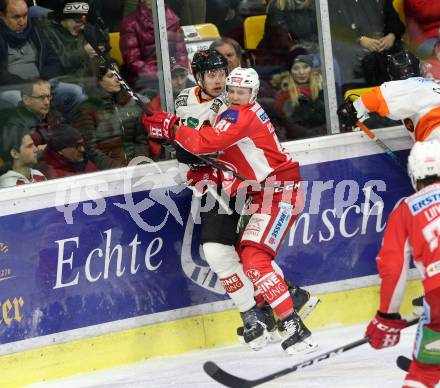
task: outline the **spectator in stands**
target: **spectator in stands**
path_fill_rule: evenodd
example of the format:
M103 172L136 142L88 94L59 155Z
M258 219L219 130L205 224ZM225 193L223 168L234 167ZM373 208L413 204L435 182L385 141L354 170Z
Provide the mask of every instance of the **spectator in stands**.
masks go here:
M17 130L12 132L2 130L0 142L1 150L1 156L0 158L3 162L1 169L4 174L0 176L0 188L11 187L24 184L45 181L45 176L39 171L32 168L37 162L37 149L27 129L23 128L17 128Z
M362 87L381 84L389 79L386 70L386 55L402 51L402 43L401 38L404 32L405 28L392 4L393 0L364 0L360 1L350 0L333 0L332 6L330 10L330 22L332 30L332 40L334 56L339 65L342 81L345 90L357 87Z
M242 57L243 53L243 49L237 41L231 38L223 37L218 39L211 43L209 49L215 49L227 59L228 63L228 72L231 72L235 68L241 66Z
M49 179L64 177L97 171L96 166L86 157L86 145L79 131L67 124L60 124L54 128L53 132L48 144L39 160L38 169Z
M431 65L428 70L434 79L440 79L440 36L439 32L440 26L440 3L437 1L423 0L404 0L404 9L406 17L407 27L410 44L419 58L421 58L426 63Z
M73 3L66 0L63 9L59 12L55 12L53 17L49 22L44 32L53 49L57 55L61 64L61 69L58 76L68 76L68 80L82 78L90 62L90 59L96 57L96 53L90 44L85 40L84 31L85 21L89 10L89 6L87 2L74 2L75 8L72 8Z
M281 65L287 67L288 63L287 55L292 46L300 44L303 46L307 46L309 50L316 51L318 44L318 32L316 16L315 2L311 0L269 0L267 8L267 16L264 29L264 36L258 46L257 64L262 65Z
M137 9L132 13L123 19L121 26L120 47L124 62L127 81L137 90L149 88L158 90L157 73L158 70L152 12L152 0L140 0ZM178 16L167 6L165 10L168 33L169 52L171 56L175 57L178 63L187 68L188 64L187 50L185 45L183 32L180 26L180 22Z
M53 105L62 112L67 121L71 121L78 106L86 97L83 92L82 86L84 82L84 74L92 59L96 58L97 54L90 44L86 41L84 33L85 21L89 11L89 4L86 2L73 2L70 0L65 0L63 8L53 13L53 16L44 29L44 33L58 57L61 65L61 69L57 78L58 83L54 91L54 98Z
M206 16L207 2L206 0L168 0L168 4L179 17L182 25L194 25L198 24L205 23ZM226 0L222 0L223 2Z
M175 100L182 90L195 86L195 85L188 77L188 70L180 64L175 61L174 57L170 57L171 67L171 80L173 92L173 99ZM149 157L154 160L158 160L164 156L163 149L160 144L159 144L150 140L149 145ZM147 105L148 109L153 112L162 110L160 94L156 94L151 97L151 101Z
M53 127L64 121L61 114L55 110L51 108L51 100L52 98L50 81L39 79L34 79L29 83L23 84L21 89L22 99L18 106L9 111L5 123L1 125L2 129L7 132L14 132L22 128L30 132L36 146L40 146L46 144L51 134Z
M313 68L313 55L300 53L292 57L287 92L282 92L278 95L276 104L283 106L282 116L285 120L286 126L286 136L287 140L305 138L322 135L326 134L326 121L322 74L319 68Z
M78 129L89 148L91 161L96 165L99 170L126 166L132 158L143 155L148 156L148 143L145 131L139 121L140 109L130 96L122 88L114 74L104 66L100 66L92 70L96 81L87 91L88 99L81 103L74 120L74 127Z
M18 89L12 85L20 84L26 81L37 77L49 79L59 75L59 62L56 55L51 48L47 40L38 27L33 24L28 18L28 6L24 0L0 0L0 85L8 85L8 90ZM11 97L14 103L18 103L20 99L19 90ZM4 99L9 97L3 94Z

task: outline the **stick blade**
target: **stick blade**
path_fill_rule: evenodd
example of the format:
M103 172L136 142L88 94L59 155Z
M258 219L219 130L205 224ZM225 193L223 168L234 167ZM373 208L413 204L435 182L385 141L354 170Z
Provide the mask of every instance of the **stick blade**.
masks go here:
M230 374L222 369L215 363L211 361L206 361L203 366L204 371L211 377L218 382L228 387L235 388L244 388L253 387L252 381L247 380Z
M402 370L406 372L409 370L411 362L411 359L408 358L404 356L400 355L396 360L396 363L398 367Z

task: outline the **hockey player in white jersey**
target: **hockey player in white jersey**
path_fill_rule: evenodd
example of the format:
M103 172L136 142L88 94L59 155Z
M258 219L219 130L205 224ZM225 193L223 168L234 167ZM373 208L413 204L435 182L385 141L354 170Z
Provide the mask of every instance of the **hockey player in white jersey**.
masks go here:
M237 329L237 333L254 349L258 349L266 344L268 337L268 330L276 338L277 328L272 311L268 305L264 306L262 311L257 307L254 297L254 287L243 271L235 246L238 240L237 226L240 215L235 212L231 215L223 214L217 204L210 211L201 213L201 221L202 225L200 239L205 257L212 270L217 274L229 295L240 312L245 326ZM224 95L225 80L227 75L227 60L215 50L204 50L195 53L191 66L197 86L183 90L175 100L176 112L180 123L189 126L198 130L205 125L211 126L215 123L217 116L228 107ZM200 159L189 153L177 145L176 154L178 161L191 167L187 174L188 181L195 186L207 173L213 180L215 171L209 166L203 165ZM295 301L295 307L304 317L310 313L319 301L316 297L311 297L307 291L289 284L289 291ZM202 198L202 206L208 200L212 203L212 198L207 198L208 192ZM282 273L281 269L275 264L277 272ZM145 118L144 122L148 122L151 118Z
M421 76L421 68L419 59L412 53L405 51L388 56L388 72L392 81L386 82L363 94L354 103L348 100L338 108L338 115L342 123L353 127L358 119L362 119L370 112L376 112L380 115L395 120L403 120L406 127L415 141L422 141L435 139L440 140L440 85L434 80L426 79Z

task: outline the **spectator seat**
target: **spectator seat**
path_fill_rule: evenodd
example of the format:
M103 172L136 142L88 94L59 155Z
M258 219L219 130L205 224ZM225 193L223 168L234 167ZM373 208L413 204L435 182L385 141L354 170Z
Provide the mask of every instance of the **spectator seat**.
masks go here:
M264 33L264 28L266 19L266 15L259 15L247 17L244 21L243 25L244 31L244 48L247 49L256 49L256 48L263 37Z
M398 14L403 24L404 23L406 26L406 19L404 11L404 0L393 0L393 6Z
M120 39L120 33L118 32L112 32L110 33L109 34L109 39L111 48L111 52L110 53L112 58L114 58L117 62L119 66L123 64L123 60L121 50L120 52L120 47L119 43Z

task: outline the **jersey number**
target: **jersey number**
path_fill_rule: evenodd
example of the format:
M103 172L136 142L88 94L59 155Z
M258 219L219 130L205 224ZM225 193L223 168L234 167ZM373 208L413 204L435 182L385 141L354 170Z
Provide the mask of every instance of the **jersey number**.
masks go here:
M432 252L438 248L439 241L440 235L440 217L437 217L434 221L430 222L427 226L423 228L422 232L425 239L429 245L430 251Z

